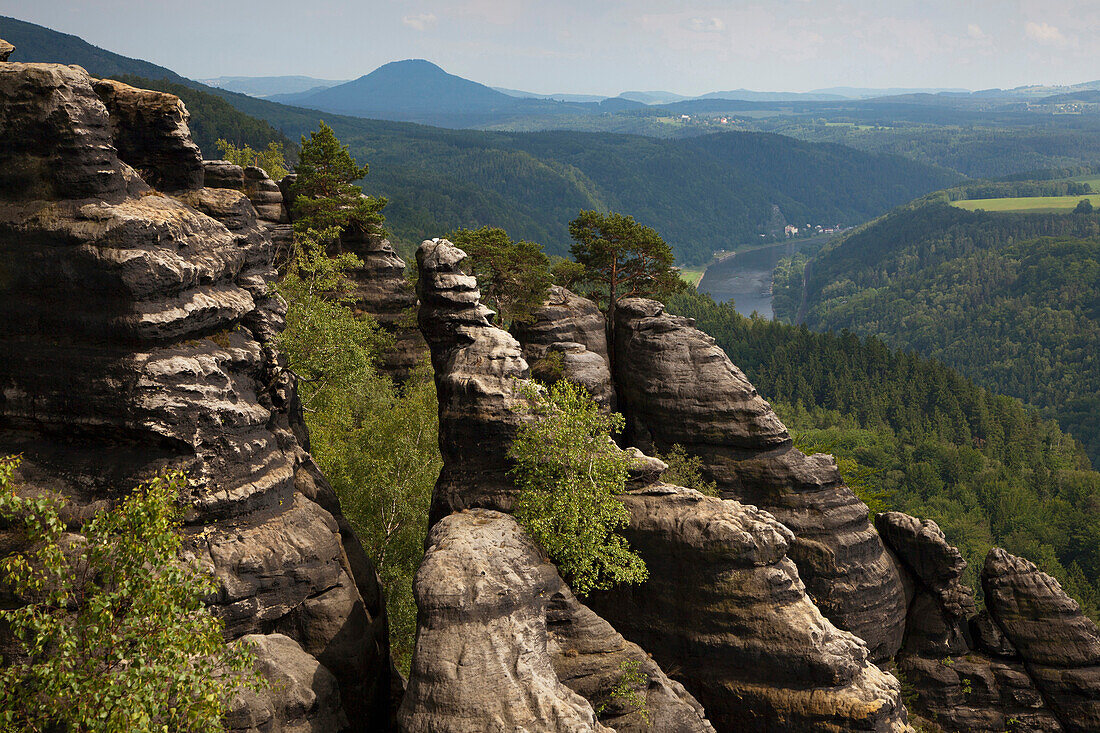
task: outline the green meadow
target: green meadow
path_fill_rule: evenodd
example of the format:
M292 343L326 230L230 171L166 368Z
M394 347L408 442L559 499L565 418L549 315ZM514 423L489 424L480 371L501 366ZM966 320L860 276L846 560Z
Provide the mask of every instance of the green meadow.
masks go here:
M981 209L991 212L1040 213L1063 211L1072 211L1083 198L1089 198L1094 207L1100 207L1100 194L1090 194L1088 195L1007 198L984 199L967 199L951 202L953 206L971 211ZM1096 180L1100 184L1100 179L1093 179L1089 181Z

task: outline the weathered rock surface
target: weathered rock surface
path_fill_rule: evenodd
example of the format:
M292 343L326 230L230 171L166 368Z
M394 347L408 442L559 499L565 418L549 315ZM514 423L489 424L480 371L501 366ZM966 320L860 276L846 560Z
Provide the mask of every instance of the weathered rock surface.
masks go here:
M204 186L208 189L228 189L244 193L254 208L258 219L264 226L275 247L277 264L285 261L289 254L293 236L287 209L283 202L283 194L278 184L271 180L262 168L250 166L246 169L224 160L203 160Z
M523 346L524 355L530 364L544 357L549 347L558 342L573 342L583 344L588 351L599 355L607 362L608 356L605 318L595 303L558 285L551 285L546 303L534 313L529 322L517 322L511 329Z
M866 640L874 660L889 659L901 646L905 615L905 596L900 574L867 518L868 509L844 484L830 455L806 456L794 448L785 427L740 371L710 337L693 327L693 320L667 314L658 302L641 299L624 299L616 309L614 374L620 410L627 419L626 442L650 453L668 451L675 443L701 458L704 477L716 483L722 496L760 506L793 531L795 538L789 552L813 601L834 624Z
M516 489L508 473L512 465L506 456L523 418L522 380L529 374L517 340L488 321L492 311L481 304L476 279L463 270L464 252L444 239L425 241L416 252L420 275L417 288L420 301L418 321L431 352L439 405L439 435L444 466L435 486L430 519L431 524L452 512L474 507L510 511Z
M794 539L790 531L758 508L707 496L691 490L659 484L622 496L632 520L623 535L646 562L651 578L641 586L626 586L592 596L591 607L668 669L701 701L719 731L908 730L897 681L869 662L864 642L832 625L811 602L787 553Z
M156 189L167 191L190 190L201 188L203 184L203 168L201 152L191 138L187 123L189 115L185 107L178 97L164 92L140 89L109 79L94 81L94 88L109 112L113 141L120 158L136 170L148 184Z
M560 582L555 570L509 516L493 511L475 510L450 515L437 523L429 533L425 557L416 576L414 590L419 610L417 639L407 691L398 715L399 728L410 733L467 733L528 731L608 731L597 720L591 705L557 678L547 646L546 603Z
M15 46L8 42L0 38L0 62L6 62L15 50Z
M282 327L282 302L267 295L274 247L243 193L195 187L195 168L184 108L172 97L111 84L95 84L107 100L106 106L83 69L58 65L0 63L0 293L0 454L22 453L19 482L29 489L65 495L73 517L131 490L138 482L165 468L185 469L194 481L188 523L190 550L214 571L223 585L212 610L226 619L230 636L284 632L335 680L340 695L319 694L311 720L346 720L352 730L376 730L388 720L390 684L386 618L377 577L342 516L337 498L295 436L305 432L293 410L296 388L269 341ZM115 144L158 186L177 188L179 199L155 193L116 152ZM321 710L339 699L343 708Z
M449 515L434 526L429 535L427 552L414 584L420 614L419 631L407 693L398 716L403 731L631 731L654 730L693 733L713 731L697 702L678 684L668 679L640 648L628 642L574 597L542 552L510 516L495 511L476 509ZM639 706L626 699L610 697L630 661L649 681L633 691L644 703L648 723ZM607 728L599 722L593 706L604 706Z
M575 342L556 342L548 347L541 359L530 363L532 377L548 384L552 384L562 379L566 379L585 388L602 408L609 411L614 408L614 389L606 360L597 353L589 351L583 344Z
M381 370L403 382L427 354L427 347L423 337L413 321L417 299L416 294L406 277L406 263L398 255L389 241L376 232L366 232L359 228L350 228L341 235L340 245L343 250L354 253L362 260L363 266L349 271L349 277L355 283L354 295L356 309L371 315L394 339L393 347L384 355Z
M961 577L967 566L958 549L949 544L940 528L932 520L921 520L899 512L887 512L876 515L875 525L884 542L895 552L915 582L916 587L906 626L905 648L908 652L925 656L944 656L966 653L973 645L969 637L968 619L977 614L972 590L961 582Z
M1031 678L1066 731L1079 732L1100 730L1100 632L1095 624L1082 613L1078 604L1067 595L1055 579L1037 569L1033 563L996 548L987 555L982 574L982 584L990 614L1017 650Z
M238 696L225 720L227 728L231 733L312 733L316 731L335 731L347 729L348 723L341 704L338 684L334 676L294 640L281 634L243 636L240 643L246 643L256 658L255 668L270 686L258 692L247 691Z

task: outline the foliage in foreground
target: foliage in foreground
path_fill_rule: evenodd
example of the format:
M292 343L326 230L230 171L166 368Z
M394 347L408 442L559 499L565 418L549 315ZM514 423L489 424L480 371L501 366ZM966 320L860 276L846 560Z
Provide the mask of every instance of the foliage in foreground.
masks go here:
M622 415L602 413L584 388L562 379L548 388L532 386L527 394L534 418L520 428L509 454L515 463L513 474L520 491L513 509L516 520L534 536L578 595L582 596L623 583L641 583L649 576L644 563L616 530L628 524L629 514L616 495L624 491L631 459L610 438L623 427Z
M15 458L0 459L0 519L23 532L28 551L3 558L0 569L9 591L26 605L0 612L0 623L9 626L19 650L0 667L0 730L92 732L220 731L230 697L237 689L260 686L252 671L252 655L240 645L227 646L222 635L222 622L210 614L202 600L218 589L214 576L181 559L181 511L176 501L188 482L183 473L169 473L138 488L112 510L101 510L81 528L81 535L69 534L52 498L18 496L12 482Z

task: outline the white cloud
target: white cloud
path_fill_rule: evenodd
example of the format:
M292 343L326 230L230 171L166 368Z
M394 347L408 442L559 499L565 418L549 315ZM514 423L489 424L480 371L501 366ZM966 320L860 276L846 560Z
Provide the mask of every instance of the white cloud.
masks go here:
M402 17L402 22L406 25L418 31L424 31L431 27L435 26L437 19L435 15L431 13L419 13L421 14L409 15Z
M1040 43L1059 46L1067 45L1068 40L1057 27L1044 23L1028 22L1025 26L1025 32L1028 37Z
M725 28L725 24L720 18L714 17L692 17L686 21L686 26L689 30L697 32L722 32Z

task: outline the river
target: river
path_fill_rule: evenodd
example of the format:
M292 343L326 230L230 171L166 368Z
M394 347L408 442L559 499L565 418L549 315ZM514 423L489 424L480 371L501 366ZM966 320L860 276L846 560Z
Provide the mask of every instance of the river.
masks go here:
M734 299L736 311L746 316L755 311L769 319L773 317L772 302L772 282L773 272L780 259L791 256L805 249L815 251L835 235L831 234L768 245L729 255L708 267L698 285L697 289L712 296L718 303Z

